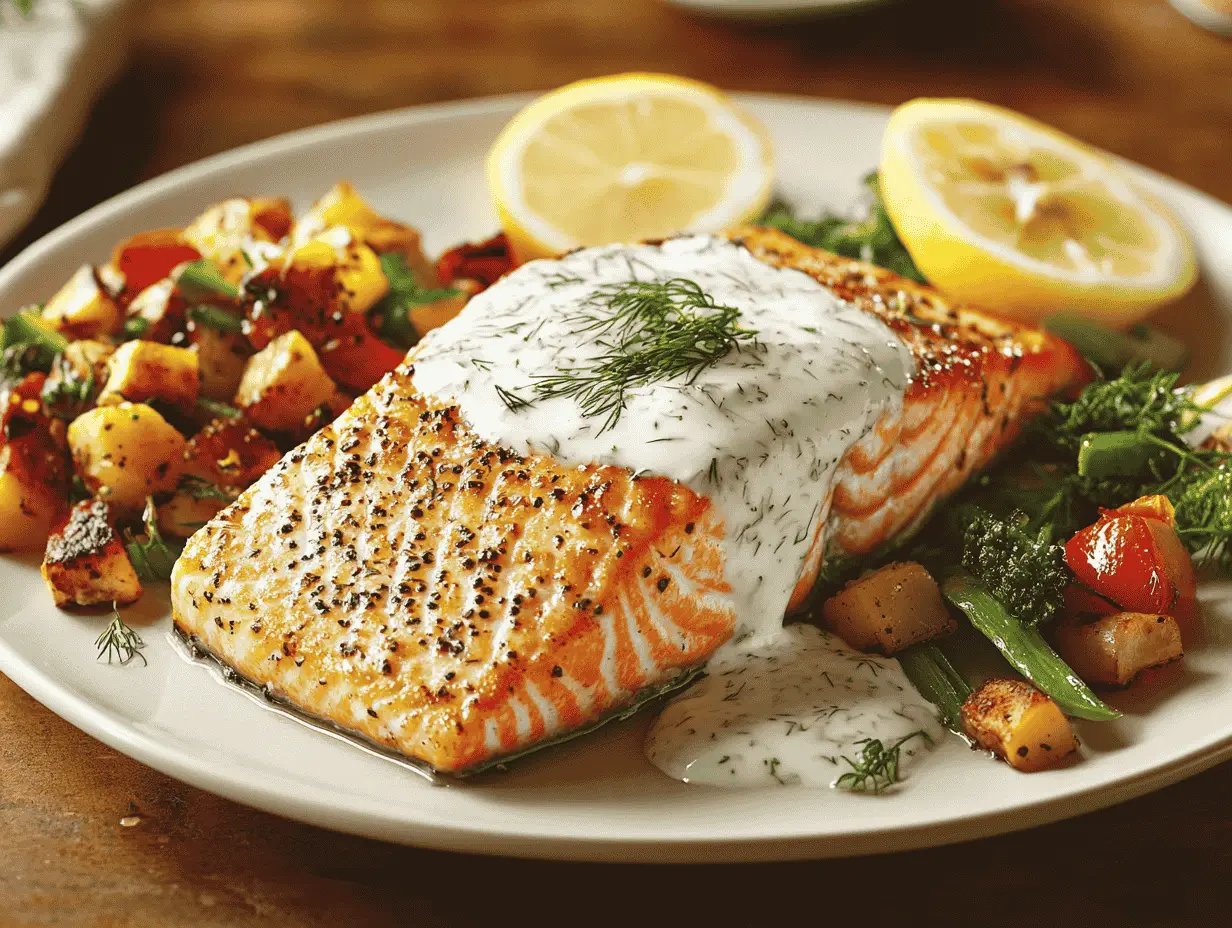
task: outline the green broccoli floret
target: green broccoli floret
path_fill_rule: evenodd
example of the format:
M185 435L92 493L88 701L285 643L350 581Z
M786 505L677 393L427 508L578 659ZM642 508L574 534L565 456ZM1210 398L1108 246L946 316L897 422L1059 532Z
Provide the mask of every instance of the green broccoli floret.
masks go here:
M1050 526L1044 526L1034 537L1026 529L1027 518L1019 513L1007 519L999 518L979 509L973 509L971 520L963 535L962 566L982 582L1011 615L1028 625L1035 626L1051 621L1062 608L1064 590L1071 579L1064 561L1062 546L1052 541Z

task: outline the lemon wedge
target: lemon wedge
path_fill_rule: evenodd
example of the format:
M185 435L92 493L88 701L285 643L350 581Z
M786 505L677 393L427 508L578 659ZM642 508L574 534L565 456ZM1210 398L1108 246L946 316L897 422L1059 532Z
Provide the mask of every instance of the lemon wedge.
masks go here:
M1193 249L1178 219L1122 172L1109 156L1014 112L969 100L919 99L899 107L892 115L883 138L880 171L881 189L888 214L917 266L934 285L955 298L1031 322L1063 309L1118 327L1138 321L1157 306L1181 295L1193 285L1197 272Z
M506 126L488 155L488 179L496 210L516 256L521 260L558 254L583 246L658 238L682 232L712 232L750 220L764 211L771 194L773 175L771 146L765 129L713 86L678 77L640 73L618 75L569 84L531 103Z

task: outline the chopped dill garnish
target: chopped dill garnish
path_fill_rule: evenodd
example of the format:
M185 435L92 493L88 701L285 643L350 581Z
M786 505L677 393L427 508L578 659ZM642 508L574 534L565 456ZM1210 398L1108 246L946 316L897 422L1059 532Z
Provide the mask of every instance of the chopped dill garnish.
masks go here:
M118 662L121 666L129 664L134 658L140 658L144 665L148 665L148 661L141 652L146 645L139 635L123 621L117 608L114 603L112 620L96 640L97 660L101 660L105 657L108 663Z
M856 761L844 756L841 758L853 769L838 778L835 783L837 787L852 791L877 793L897 783L901 748L907 741L918 736L929 740L927 733L921 729L905 736L887 747L878 739L863 739L857 743L863 745Z
M495 389L498 396L508 409L515 412L533 405L529 401L510 390L499 385L495 385Z
M694 282L680 277L662 281L629 281L601 286L565 317L573 335L593 337L602 353L576 366L533 378L532 385L536 399L567 397L575 399L586 416L604 419L599 434L618 423L632 389L682 377L690 384L705 370L734 351L757 351L756 332L741 326L739 309L718 304Z

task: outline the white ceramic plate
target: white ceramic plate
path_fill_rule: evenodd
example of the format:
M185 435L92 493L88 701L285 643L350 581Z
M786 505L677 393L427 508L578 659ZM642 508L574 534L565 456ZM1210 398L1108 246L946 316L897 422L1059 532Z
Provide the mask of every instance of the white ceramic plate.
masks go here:
M184 660L170 642L166 604L154 593L127 614L147 640L148 667L96 664L92 642L107 619L54 610L32 558L0 560L0 669L52 710L108 744L170 775L235 800L323 826L407 843L473 851L545 857L622 860L754 860L856 854L942 843L1020 828L1104 806L1170 783L1232 756L1232 583L1202 588L1209 640L1155 687L1115 699L1127 716L1113 725L1083 727L1084 760L1068 770L1025 776L971 753L955 739L930 756L895 794L875 797L797 788L739 792L681 785L660 775L641 756L640 737L647 720L640 718L521 762L510 772L464 786L435 787L398 765L304 726L215 681L208 669ZM251 146L171 173L99 206L35 244L0 272L0 306L7 310L47 297L79 263L105 258L115 241L140 229L183 223L207 204L234 194L287 193L301 209L339 178L350 178L383 211L423 228L429 250L494 230L481 162L490 142L523 98L508 98L399 112L330 125ZM806 208L845 208L857 198L860 178L875 165L886 111L876 107L750 96L744 100L773 133L783 194ZM1143 171L1143 177L1187 222L1199 245L1206 276L1202 291L1166 316L1173 326L1195 333L1196 361L1205 374L1232 369L1232 261L1232 210L1196 192Z

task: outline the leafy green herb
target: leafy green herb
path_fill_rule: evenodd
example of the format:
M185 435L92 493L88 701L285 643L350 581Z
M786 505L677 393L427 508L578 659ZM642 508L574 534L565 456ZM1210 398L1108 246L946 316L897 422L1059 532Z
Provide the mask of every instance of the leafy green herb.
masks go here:
M604 419L599 434L613 427L622 415L629 390L680 377L691 383L705 370L734 351L749 352L752 363L761 364L755 332L741 326L739 309L718 304L692 280L675 278L664 281L631 281L601 286L566 316L574 334L589 336L603 351L583 366L563 368L558 373L534 377L532 383L535 399L570 397L576 400L586 416Z
M235 497L215 484L194 475L185 475L180 478L178 486L187 492L195 500L216 500L230 503Z
M101 660L105 657L108 663L117 662L121 665L126 665L136 658L140 658L144 666L149 663L141 651L146 645L139 635L123 621L114 603L112 620L96 640L97 659Z
M841 758L853 769L838 778L835 783L837 787L851 791L879 793L898 782L901 747L908 741L917 737L930 738L925 731L920 730L905 736L887 747L878 739L863 739L857 743L863 745L855 761L845 756Z
M877 173L873 171L863 179L869 193L868 216L859 222L837 216L824 216L815 220L798 219L786 204L776 201L759 220L758 224L776 228L807 245L824 249L843 256L871 262L909 279L922 283L926 281L899 238L885 209L881 198Z
M242 418L243 414L241 410L229 404L203 396L197 398L196 405L201 412L212 417L216 417L236 419Z
M49 378L43 388L41 398L44 406L50 415L69 421L74 419L87 409L93 403L96 381L92 370L83 379L69 360L62 354L57 356L53 366L57 375L54 380Z
M410 312L412 308L433 303L458 296L461 291L451 288L425 288L418 280L402 254L387 253L380 256L381 267L390 285L389 293L372 310L379 318L378 331L384 340L399 347L410 348L419 340L419 334L411 321Z
M146 538L142 540L133 536L131 532L126 532L126 549L135 570L140 579L147 582L169 582L174 565L182 550L182 545L177 542L168 542L163 539L157 525L157 512L153 498L148 498L143 516Z
M198 325L226 333L239 334L244 331L244 323L242 318L235 314L219 307L205 304L188 307L186 315L188 319Z

